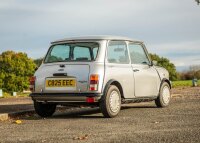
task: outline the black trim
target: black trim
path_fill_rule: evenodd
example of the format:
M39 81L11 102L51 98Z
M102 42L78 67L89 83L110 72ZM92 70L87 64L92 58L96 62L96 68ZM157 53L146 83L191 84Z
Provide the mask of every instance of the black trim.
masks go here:
M130 103L134 103L147 102L152 101L158 98L156 97L158 96L154 96L152 97L143 97L129 98L123 99L122 102L124 104Z
M108 81L104 88L103 95L107 95L106 94L110 85L112 85L113 82L117 82L119 84L117 85L116 85L118 88L120 92L122 98L125 98L124 95L123 89L121 85L117 80L112 79ZM120 87L117 86L119 85Z
M61 68L65 68L65 65L63 64L60 65Z
M54 73L53 76L67 76L67 73Z
M160 88L162 86L163 82L167 82L169 85L171 90L172 86L169 80L165 78L164 77L161 81Z
M103 94L99 93L31 93L30 96L32 96L30 97L39 95L42 96L40 95L44 96L42 95L55 96L57 95L62 96L67 96L65 95L74 96L84 96L91 97L96 96L100 96Z
M29 95L31 96L29 97L33 98L31 99L35 101L48 102L54 102L58 103L67 102L86 102L87 97L93 97L95 98L95 102L98 102L99 100L102 96L101 95L103 94L91 93L76 93L78 94L74 93L33 93Z
M109 80L104 88L104 92L103 90L104 95L105 95L108 89L108 88L111 84L112 83L116 81L117 80L112 79L110 80Z

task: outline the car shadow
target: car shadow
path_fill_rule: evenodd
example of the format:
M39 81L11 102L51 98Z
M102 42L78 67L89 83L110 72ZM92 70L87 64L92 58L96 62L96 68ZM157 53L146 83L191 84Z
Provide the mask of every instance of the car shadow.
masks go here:
M73 111L69 111L58 113L56 113L51 117L48 118L55 119L59 119L80 118L84 119L99 118L104 118L103 114L101 112L99 107L94 107L96 108L80 108L76 109ZM137 109L144 108L156 108L156 106L134 106L136 105L131 106L127 105L128 106L124 105L121 108L121 110Z
M18 119L25 120L35 120L52 119L66 119L79 118L84 119L99 118L103 118L103 115L99 113L101 113L99 108L97 107L95 108L74 108L63 110L62 108L62 111L57 110L53 115L54 116L48 117L44 117L46 118L41 117L35 113L31 114L27 114L22 116L19 116Z
M102 118L104 117L100 114L98 114L102 112L100 111L99 107L94 107L96 108L80 108L73 110L61 112L59 112L55 113L52 117L49 117L53 119L68 118Z
M153 108L151 109L158 108L154 105L146 105L140 106L142 105L138 106L134 106L136 105L131 106L127 105L123 105L125 106L122 106L121 110L131 109L135 109L148 108Z
M50 119L71 119L75 118L86 119L104 118L104 116L102 115L99 107L91 108L71 108L67 107L66 109L64 106L64 109L61 108L56 111L53 116L45 118L39 117L38 115L34 114L30 115L30 113L28 116L24 116L20 117L21 119L26 120L33 120ZM123 110L140 109L150 108L155 109L156 107L157 106L149 105L134 105L127 104L123 105L122 105L121 109L123 113Z

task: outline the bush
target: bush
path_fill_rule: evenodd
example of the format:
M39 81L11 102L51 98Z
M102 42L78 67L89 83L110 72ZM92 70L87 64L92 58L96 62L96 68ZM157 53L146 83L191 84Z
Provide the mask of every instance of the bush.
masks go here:
M20 53L16 53L12 51L5 51L7 52L3 52L0 56L0 89L3 89L4 92L10 92L17 91L15 92L26 90L24 89L28 89L29 85L29 77L33 75L36 66L32 59L28 58L27 55L27 54L19 52Z
M168 70L169 74L169 75L170 80L174 80L172 81L177 80L178 80L178 74L177 74L175 65L168 60L169 59L162 57L157 56L159 55L154 54L150 54L151 60L154 60L158 62L157 65L163 67Z

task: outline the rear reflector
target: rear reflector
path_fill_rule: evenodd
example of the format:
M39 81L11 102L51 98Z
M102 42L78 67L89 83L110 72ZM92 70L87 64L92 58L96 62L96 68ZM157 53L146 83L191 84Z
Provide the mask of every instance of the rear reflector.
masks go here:
M30 78L29 82L30 80L30 85L34 85L35 84L35 80L36 78L37 77L34 76L30 77Z
M94 91L97 90L98 86L97 84L90 84L90 91Z
M93 97L87 97L86 100L87 103L91 103L95 102L95 98Z
M30 83L30 91L32 91L33 92L35 84L36 77L34 76L30 77L30 81L29 79Z
M33 91L34 87L31 85L30 84L29 88L31 92Z

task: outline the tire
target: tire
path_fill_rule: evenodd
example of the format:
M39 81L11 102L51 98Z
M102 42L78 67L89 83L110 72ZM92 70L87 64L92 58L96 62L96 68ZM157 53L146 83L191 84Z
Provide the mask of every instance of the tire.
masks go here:
M169 105L171 98L170 87L168 83L167 82L163 82L160 88L159 95L157 99L155 101L156 106L160 108L165 107L167 107Z
M100 102L100 109L105 118L111 118L117 116L120 111L121 107L121 95L119 89L114 85L110 85L104 96L102 96L102 100Z
M44 117L48 117L52 116L56 109L56 104L45 104L41 102L34 101L34 105L35 111L39 116Z

